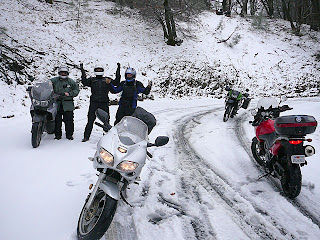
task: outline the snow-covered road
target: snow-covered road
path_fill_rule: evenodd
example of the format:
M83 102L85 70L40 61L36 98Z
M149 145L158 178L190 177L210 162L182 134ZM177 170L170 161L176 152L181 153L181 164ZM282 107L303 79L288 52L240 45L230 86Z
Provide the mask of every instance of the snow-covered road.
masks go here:
M204 99L202 100L159 100L141 102L141 106L154 113L158 121L157 125L150 135L150 140L154 140L158 135L169 135L170 141L165 147L149 149L154 157L147 163L142 172L142 183L130 187L127 200L135 207L131 207L120 201L114 220L113 226L107 235L116 239L192 239L319 239L320 198L318 169L320 165L318 153L309 159L309 164L302 168L303 184L301 193L296 200L290 201L282 195L278 182L268 178L256 179L263 174L246 151L253 135L252 127L247 123L251 116L241 109L239 115L226 123L222 122L223 108L223 100ZM101 129L95 129L88 143L81 142L84 126L86 122L86 107L75 111L75 140L71 142L65 139L54 141L51 135L46 135L37 150L31 147L30 138L31 121L28 113L13 118L0 120L2 158L0 164L0 177L3 192L0 207L2 218L0 228L0 239L67 240L77 239L75 233L78 217L85 199L89 191L88 186L96 180L95 171L87 157L93 155L96 143L102 135ZM287 101L294 108L291 113L313 114L320 122L319 98L296 100ZM319 127L315 134L309 136L314 140L311 145L320 150ZM113 117L117 107L111 106L111 113Z

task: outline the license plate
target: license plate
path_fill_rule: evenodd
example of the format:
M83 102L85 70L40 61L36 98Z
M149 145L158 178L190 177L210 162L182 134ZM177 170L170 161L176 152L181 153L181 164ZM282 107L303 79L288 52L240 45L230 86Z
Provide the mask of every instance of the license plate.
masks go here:
M291 158L291 162L297 164L305 163L305 156L303 155L292 155Z

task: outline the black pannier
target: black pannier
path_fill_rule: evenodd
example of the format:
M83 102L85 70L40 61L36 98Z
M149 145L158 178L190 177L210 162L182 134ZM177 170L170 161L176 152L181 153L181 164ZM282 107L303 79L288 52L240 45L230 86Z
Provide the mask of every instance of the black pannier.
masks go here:
M245 98L241 107L245 109L247 109L251 100L250 98Z
M315 118L313 116L305 115L290 115L288 116L284 116L276 118L274 126L275 126L276 133L280 135L293 136L305 136L306 134L310 134L315 132L317 126L317 122Z

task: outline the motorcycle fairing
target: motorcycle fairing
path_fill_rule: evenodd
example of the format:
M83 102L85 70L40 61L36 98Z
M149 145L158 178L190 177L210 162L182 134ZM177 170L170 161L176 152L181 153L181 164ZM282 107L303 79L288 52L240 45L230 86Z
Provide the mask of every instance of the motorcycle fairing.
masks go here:
M275 134L274 120L268 119L267 121L263 121L260 125L256 126L256 136L259 141L261 141L260 139L263 135L270 134L274 132Z
M52 82L48 80L49 81L38 82L33 86L31 90L31 94L32 98L33 98L40 101L46 100L50 99L54 91L53 88Z
M279 151L281 148L282 147L281 142L282 141L278 140L271 146L270 151L272 154L272 155L277 156L279 153Z
M99 149L102 147L103 148L113 155L114 162L112 166L108 166L108 168L116 171L121 173L124 178L130 182L134 181L140 173L145 163L146 158L147 146L147 139L141 139L143 138L147 138L147 132L148 128L141 120L128 116L122 119L116 126L118 125L120 126L111 128L99 142L97 146L98 151L95 153L94 162L94 168L106 168L106 164L104 162L100 163L97 161L100 157ZM126 128L126 124L130 124L134 121L137 128L136 130L143 128L145 132L144 133L140 133L140 137L135 136L136 139L133 138L134 136L130 134L124 135L125 131L121 132L121 129ZM130 161L135 162L139 164L137 168L133 171L125 172L116 167L123 161ZM117 147L124 147L127 151L124 153L119 151ZM128 138L130 137L132 138L130 142L126 140L125 142L123 139L124 137ZM143 124L141 127L136 125Z
M117 184L113 182L104 180L105 181L102 181L99 187L104 191L107 195L116 200L120 200L120 190Z

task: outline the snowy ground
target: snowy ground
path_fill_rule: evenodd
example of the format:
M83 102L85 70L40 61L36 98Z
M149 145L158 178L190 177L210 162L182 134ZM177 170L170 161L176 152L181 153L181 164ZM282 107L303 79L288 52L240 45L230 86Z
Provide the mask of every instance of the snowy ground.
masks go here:
M247 121L251 118L244 110L240 110L238 118L222 123L223 107L223 100L163 100L142 102L140 105L153 112L159 121L149 139L154 140L157 135L168 135L171 140L165 147L150 150L154 156L153 161L148 161L142 172L140 185L133 185L128 193L128 200L135 208L131 208L122 202L119 206L114 221L117 230L126 231L130 228L135 239L234 239L234 235L239 239L318 239L320 235L320 197L319 158L317 154L309 158L308 165L302 168L303 180L303 188L298 198L293 202L283 197L277 183L271 179L256 180L262 174L240 143L235 131L237 123L244 117L243 127L247 146L254 133ZM1 223L0 239L40 239L53 240L76 239L75 234L78 217L87 194L89 184L96 181L95 171L87 157L92 156L97 142L103 134L99 129L95 129L89 142L83 144L81 140L86 119L86 107L75 111L75 140L71 142L64 138L59 141L54 140L52 135L46 135L38 148L32 149L30 141L31 118L27 115L13 119L0 119L0 130L2 134L0 138L2 152L0 180L3 184L3 196L0 209L3 217ZM313 114L320 121L318 106L320 98L294 99L287 103L294 108L291 113ZM314 148L320 149L319 139L320 133L319 129L312 135ZM309 211L314 217L316 224L297 207L297 203ZM192 152L198 158L193 158L189 151L188 146L192 148ZM115 113L116 107L112 105L111 112Z
M83 62L90 74L94 64L101 63L105 66L106 75L114 75L117 61L122 64L121 75L127 66L135 67L138 73L137 78L145 84L150 79L154 81L153 93L156 100L138 103L156 115L158 123L149 138L153 140L159 135L168 135L171 140L165 147L151 150L154 156L153 161L148 161L142 173L142 183L131 187L128 200L134 207L133 209L121 202L108 236L112 239L139 239L143 240L158 239L320 239L320 199L319 154L309 158L308 165L302 168L303 186L301 193L295 201L290 201L282 196L279 184L271 179L256 180L262 173L247 152L254 131L248 122L251 117L242 109L236 119L222 123L223 100L204 97L220 97L226 93L221 86L231 82L240 87L248 87L255 98L252 104L262 95L279 95L285 93L291 96L316 95L320 92L316 87L300 93L294 90L307 84L318 84L320 73L319 61L315 61L315 56L320 50L320 33L304 31L305 35L299 38L291 34L289 24L282 21L268 20L267 31L252 29L251 21L237 17L227 18L209 12L201 15L199 25L187 25L197 37L186 39L180 47L169 47L163 43L161 29L141 22L135 13L128 9L121 14L116 13L114 3L96 0L83 3L80 14L82 20L76 25L77 4L70 5L60 1L51 6L35 0L0 1L0 27L5 27L8 35L18 41L0 38L6 44L31 46L46 53L41 59L32 53L22 52L35 60L32 66L38 79L44 79L56 75L55 68L61 64L67 63L76 65ZM101 130L95 128L89 142L81 143L87 113L89 92L83 89L75 101L79 109L75 110L75 141L65 140L55 141L52 135L46 135L37 149L31 148L31 119L28 111L30 104L24 86L8 86L0 79L0 176L3 192L0 202L1 221L0 228L0 239L21 240L74 240L78 217L85 199L89 191L88 186L96 181L96 173L87 157L94 155L96 144L102 135ZM303 99L291 99L287 103L295 109L287 114L295 113L314 115L320 122L319 97ZM314 148L320 149L320 134L319 129L312 135ZM80 72L72 67L70 77L76 79L80 78ZM218 42L229 37L233 31L232 41L226 44ZM111 106L111 115L113 121L117 106ZM169 100L181 95L185 100ZM229 46L238 39L239 43Z

